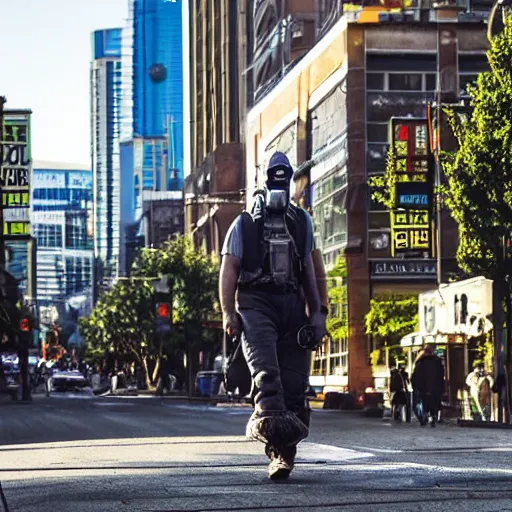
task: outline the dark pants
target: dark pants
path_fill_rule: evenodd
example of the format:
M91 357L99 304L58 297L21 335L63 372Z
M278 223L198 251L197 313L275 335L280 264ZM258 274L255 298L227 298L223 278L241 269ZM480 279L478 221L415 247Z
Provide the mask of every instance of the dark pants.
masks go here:
M415 391L415 412L417 409L417 404L421 402L423 411L423 416L420 418L416 412L416 415L421 423L427 421L429 414L434 424L437 420L441 405L441 401L440 396L427 392Z
M297 342L297 331L307 323L304 297L300 294L277 295L259 292L249 293L239 293L239 312L243 325L242 347L252 377L255 414L266 415L276 412L289 411L293 413L308 427L309 421L309 408L306 398L306 391L309 381L311 351L301 348Z

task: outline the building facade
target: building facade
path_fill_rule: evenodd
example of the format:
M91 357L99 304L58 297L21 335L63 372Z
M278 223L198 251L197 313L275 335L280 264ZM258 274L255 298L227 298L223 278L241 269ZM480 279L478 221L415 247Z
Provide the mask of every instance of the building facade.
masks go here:
M334 351L332 360L316 365L318 373L312 375L312 385L331 385L357 392L374 385L369 356L374 347L366 332L364 319L371 299L387 293L417 294L436 285L437 280L453 268L458 233L446 211L437 219L418 211L412 221L408 212L390 211L372 199L371 177L384 175L389 144L394 144L411 175L427 170L430 140L428 129L428 103L440 98L444 101L457 101L465 85L480 72L488 69L485 54L487 43L485 28L486 5L468 14L456 7L418 9L413 5L397 17L389 8L345 4L342 11L334 9L331 20L315 46L257 102L247 116L247 157L246 178L248 203L256 187L263 185L265 166L274 150L284 151L295 166L295 199L311 212L314 220L316 245L323 253L327 268L332 268L340 255L346 259L348 337ZM441 251L439 276L437 260L439 246Z
M20 110L6 109L2 111L1 142L1 173L0 177L1 191L2 230L3 246L5 250L5 269L18 283L18 291L27 299L33 299L36 290L34 253L35 247L31 233L30 199L32 183L31 122L31 110L26 109Z
M190 4L190 58L191 172L185 182L185 231L193 234L197 246L203 247L208 253L219 253L221 244L232 221L240 212L243 206L244 168L242 125L247 106L252 100L251 72L244 73L253 55L247 49L252 43L252 25L249 21L252 16L252 2L244 0L237 2L233 0L201 0Z
M191 161L192 173L187 179L185 187L186 232L194 232L197 243L203 245L207 251L218 253L230 223L241 210L240 203L244 204L245 191L252 186L246 182L245 150L254 145L254 139L246 137L245 128L248 110L278 84L282 77L304 57L327 28L331 26L341 14L341 1L290 0L268 1L240 0L200 0L192 4L190 9L191 115Z
M90 77L91 87L91 160L93 176L94 212L94 245L95 267L95 296L99 290L118 274L119 239L120 209L120 122L122 90L121 85L121 28L95 31L92 35L92 57Z
M70 304L74 304L75 309L84 309L92 301L93 257L94 232L93 227L93 173L85 166L52 162L35 162L33 173L32 207L33 234L37 244L37 301L39 308L40 320L43 325L49 325L54 317L63 318Z

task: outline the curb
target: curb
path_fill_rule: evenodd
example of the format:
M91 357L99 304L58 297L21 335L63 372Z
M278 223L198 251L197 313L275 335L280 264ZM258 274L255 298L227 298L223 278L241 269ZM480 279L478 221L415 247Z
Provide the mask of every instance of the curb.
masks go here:
M510 424L494 422L492 421L486 422L471 420L466 420L458 419L456 424L460 427L492 429L512 430L512 425Z

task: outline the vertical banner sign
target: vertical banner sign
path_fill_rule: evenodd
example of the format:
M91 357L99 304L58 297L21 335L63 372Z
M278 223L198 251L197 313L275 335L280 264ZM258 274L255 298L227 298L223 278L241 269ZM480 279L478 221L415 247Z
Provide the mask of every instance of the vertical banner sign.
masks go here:
M392 238L391 251L393 256L432 257L433 253L432 222L433 194L433 178L430 171L429 161L431 154L427 120L422 118L392 118L390 122L391 138L395 154L395 209L390 212Z
M30 186L32 166L30 139L30 113L5 110L3 120L3 136L0 142L0 179L1 201L0 206L3 211L3 222L2 231L5 239L26 239L30 237Z

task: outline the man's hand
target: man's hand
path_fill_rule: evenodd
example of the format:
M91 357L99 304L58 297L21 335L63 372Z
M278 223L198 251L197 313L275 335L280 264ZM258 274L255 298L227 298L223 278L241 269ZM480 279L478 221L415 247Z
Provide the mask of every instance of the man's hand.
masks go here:
M227 332L229 336L234 337L239 337L242 330L241 326L240 321L237 314L235 312L231 313L223 313L223 325L225 332Z
M315 328L315 333L318 343L322 340L327 333L326 328L326 315L319 311L312 313L309 319L309 324Z

